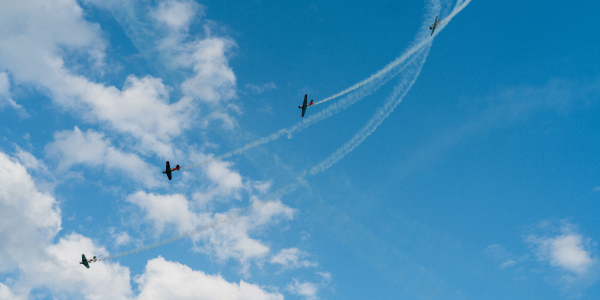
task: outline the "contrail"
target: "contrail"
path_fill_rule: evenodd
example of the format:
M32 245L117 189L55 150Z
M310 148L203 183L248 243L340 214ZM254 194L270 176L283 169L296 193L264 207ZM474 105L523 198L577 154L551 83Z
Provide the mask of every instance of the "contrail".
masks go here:
M399 84L394 88L394 92L388 98L382 107L380 107L367 124L358 131L351 140L346 143L327 158L297 178L295 182L275 191L267 196L266 199L278 199L287 194L291 193L299 184L305 184L305 176L309 175L312 176L324 171L342 159L364 141L368 136L374 132L377 128L391 113L403 99L414 84L419 76L430 50L431 42L427 43L422 42L416 45L420 48L426 45L428 46L421 51L412 51L411 55L415 55L402 70L408 68L410 71L402 77ZM100 261L113 259L146 250L179 240L219 226L225 223L250 214L273 200L264 202L254 201L251 206L237 211L227 216L214 221L212 223L161 241L150 245L143 246L127 252L123 252L109 257L97 259ZM237 150L201 163L196 165L201 165L237 154L256 146L250 146L256 143L272 137L278 134L278 137L299 126L310 120L308 119L288 129L283 129L268 137L264 138ZM471 0L466 0L463 2L459 1L450 15L444 21L444 26L433 36L436 36L448 23L451 19L469 4ZM350 95L343 100L351 101L347 99L353 95ZM360 98L353 100L357 102ZM331 106L332 107L339 103L339 102Z

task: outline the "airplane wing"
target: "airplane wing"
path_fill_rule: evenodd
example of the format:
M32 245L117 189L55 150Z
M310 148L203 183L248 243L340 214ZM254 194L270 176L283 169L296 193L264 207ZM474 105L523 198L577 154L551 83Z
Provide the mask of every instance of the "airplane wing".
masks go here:
M171 169L169 161L167 161L166 164L166 168L165 173L166 173L169 180L172 180L172 169Z
M438 24L438 16L436 16L436 18L434 22L432 32L430 36L432 36L435 31L436 28Z
M302 117L304 117L307 106L307 95L305 95L305 96L302 107Z
M82 262L81 262L85 267L89 269L90 267L88 262L84 254L82 254Z

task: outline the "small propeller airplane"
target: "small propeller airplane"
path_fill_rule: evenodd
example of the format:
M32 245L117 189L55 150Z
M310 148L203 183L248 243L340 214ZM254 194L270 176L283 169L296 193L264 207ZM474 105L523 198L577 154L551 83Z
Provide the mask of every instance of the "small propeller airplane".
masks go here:
M304 117L307 107L314 105L314 103L312 99L311 102L307 104L307 94L305 94L304 100L302 105L298 107L302 109L302 117Z
M82 261L79 262L79 263L84 265L85 267L89 269L90 268L89 263L95 262L97 261L97 257L95 256L93 256L93 258L89 260L88 261L83 253L82 255Z
M432 31L431 35L429 36L432 36L434 32L438 25L440 25L442 23L441 20L438 20L438 16L437 15L433 25L430 26L430 28Z
M164 174L167 174L168 179L171 180L172 178L172 172L176 171L180 171L181 169L182 168L178 165L174 168L171 169L169 161L167 161L166 164L166 170L161 172Z

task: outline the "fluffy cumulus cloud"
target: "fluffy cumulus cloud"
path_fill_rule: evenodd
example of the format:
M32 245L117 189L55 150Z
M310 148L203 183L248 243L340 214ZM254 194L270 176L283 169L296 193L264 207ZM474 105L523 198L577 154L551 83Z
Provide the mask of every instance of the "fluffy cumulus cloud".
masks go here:
M203 168L206 177L207 186L202 190L195 193L193 197L198 204L203 207L212 201L222 199L241 199L240 191L250 189L249 185L244 183L241 175L232 169L233 164L230 162L222 161L218 161L209 164ZM202 161L207 158L204 156L198 161Z
M213 36L209 25L204 25L204 39L191 39L188 34L190 24L197 15L202 15L204 10L202 6L191 0L164 0L159 2L158 6L151 12L151 16L154 20L157 28L164 32L164 36L159 42L158 48L169 61L173 63L173 67L193 70L193 75L181 84L182 91L187 96L214 104L236 97L236 77L228 62L228 56L237 45L231 38Z
M215 34L213 22L201 20L205 13L205 7L192 0L157 0L155 6L149 9L138 2L129 0L118 1L114 0L85 0L85 2L111 10L117 17L138 48L149 56L155 57L168 69L180 71L187 74L180 87L184 95L211 105L212 109L236 108L236 106L224 106L218 105L236 97L236 77L229 64L229 59L237 44L232 38ZM202 26L203 32L192 36L189 32L192 24Z
M188 48L188 52L183 52L180 61L182 62L189 61L195 73L195 76L184 81L181 86L184 94L201 99L208 102L216 102L230 99L236 96L235 88L236 84L236 78L232 70L228 65L227 55L236 45L234 40L217 37L210 37L192 44Z
M250 213L237 215L235 209L225 213L212 213L204 211L198 211L196 206L183 195L178 194L172 195L162 195L148 194L144 192L137 192L127 198L127 201L137 206L141 209L144 221L151 225L156 237L170 228L178 233L187 232L202 227L208 228L192 237L197 244L195 249L199 252L208 254L217 261L224 262L230 259L237 259L242 265L241 273L248 274L251 261L263 261L271 251L269 247L259 240L250 236L278 223L282 220L288 220L293 218L294 210L284 205L280 201L262 202L256 200L251 204ZM228 222L219 222L227 217ZM210 226L217 223L219 226ZM288 266L291 262L285 262ZM281 257L282 263L285 258Z
M160 235L166 228L170 226L175 230L179 232L189 231L199 226L201 222L201 218L192 211L189 203L185 196L180 194L168 195L157 195L140 191L127 197L127 201L139 207L142 211L144 220L152 225L156 235Z
M251 212L247 215L237 217L219 226L201 233L199 238L206 243L198 247L198 251L209 254L214 257L219 261L225 261L231 258L236 259L242 264L242 273L247 274L252 260L258 260L263 261L271 249L258 240L250 237L251 233L259 232L269 226L274 225L285 219L292 219L294 210L284 205L279 201L261 202L257 200L253 202ZM216 214L217 219L224 217L224 215Z
M18 274L16 278L11 278L11 283L0 286L0 294L9 299L28 298L34 289L44 287L56 295L73 295L77 294L99 299L124 299L130 292L129 271L117 264L97 263L95 273L88 273L75 263L81 256L81 252L105 255L107 250L94 244L90 239L77 234L72 234L59 239L55 245L53 241L61 228L61 214L56 201L51 194L38 190L33 180L24 167L4 153L0 153L0 273Z
M159 2L157 7L149 14L162 25L167 27L172 33L173 43L182 40L189 29L190 24L197 14L201 13L203 7L199 4L190 0L184 1L164 0ZM163 43L167 43L168 41L164 39ZM168 45L163 44L163 47L167 47Z
M102 125L112 130L131 136L138 141L140 148L163 157L172 156L173 152L170 142L172 138L181 135L184 130L190 126L190 114L194 111L190 98L184 98L175 103L169 103L168 88L159 79L148 76L143 78L129 75L122 89L94 82L70 70L62 55L66 53L80 53L91 61L101 61L104 56L105 43L98 25L87 22L83 17L83 10L75 0L52 1L38 0L24 0L22 1L4 1L0 4L0 69L7 70L18 84L31 84L46 92L54 101L66 110L74 113L89 122Z
M136 154L124 152L112 146L110 141L105 138L104 134L90 129L83 133L77 126L73 131L63 131L55 133L53 142L47 145L45 149L49 157L53 158L58 161L58 171L65 171L76 165L84 165L94 167L105 166L108 171L112 171L116 170L126 177L130 178L148 187L157 187L162 183L157 177L157 171L146 163Z
M530 244L536 257L541 261L546 262L551 266L563 274L561 278L567 286L588 282L595 279L598 265L598 257L592 254L593 248L595 244L592 240L577 232L577 227L565 221L559 225L555 225L549 222L542 222L538 227L539 233L530 234L525 238L526 242Z
M278 292L270 292L256 285L245 282L231 283L218 275L210 275L194 270L175 262L169 262L160 257L149 261L144 272L134 279L139 285L137 296L132 290L130 284L131 278L129 269L118 264L102 261L92 263L93 273L77 263L83 252L88 255L107 256L108 252L89 238L77 233L72 233L56 239L61 229L61 213L56 201L50 193L39 190L23 165L4 153L0 153L0 276L0 299L16 300L38 298L134 299L164 299L168 298L185 299L222 299L259 300L284 299ZM261 223L269 212L258 213L256 222ZM273 211L272 207L267 211Z
M155 299L174 299L239 300L284 300L283 296L276 292L270 293L255 285L247 283L242 280L238 283L229 283L219 275L208 275L200 271L195 271L184 265L174 262L170 262L161 257L148 262L146 266L145 273L134 280L138 283L141 291L137 298L150 300Z

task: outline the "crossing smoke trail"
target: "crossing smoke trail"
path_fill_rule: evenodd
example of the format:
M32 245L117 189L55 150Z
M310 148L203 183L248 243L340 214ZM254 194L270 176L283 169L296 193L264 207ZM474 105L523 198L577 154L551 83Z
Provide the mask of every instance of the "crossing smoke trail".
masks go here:
M277 199L295 190L298 185L305 184L305 177L308 175L315 175L326 170L343 158L365 140L368 136L374 132L377 128L391 113L403 99L416 81L428 56L431 44L424 43L421 47L425 45L428 46L420 51L413 51L414 56L402 70L406 69L410 71L403 74L399 84L394 88L394 92L388 98L382 107L380 107L368 123L359 130L350 141L349 141L327 158L316 165L307 172L305 171L302 176L298 177L295 182L275 191L266 197L268 199ZM246 216L272 201L254 201L251 206L237 211L225 217L219 219L209 224L164 240L153 244L140 247L130 251L103 258L97 259L100 261L113 259L153 248L185 238L195 235L201 232L215 228L225 223L232 221L241 217ZM469 4L471 0L466 0L458 2L453 11L444 21L444 26L440 28L440 32L450 20ZM210 161L218 160L216 157ZM438 30L434 36L438 34Z
M471 0L459 0L450 15L445 18L431 38L422 32L420 35L420 42L414 42L410 48L392 62L382 69L364 80L339 93L317 102L313 106L319 104L335 99L359 89L362 90L339 101L335 104L320 112L304 120L289 128L285 128L226 154L212 158L188 167L182 168L182 170L187 170L218 161L240 154L252 148L268 143L277 139L284 135L290 137L293 133L298 132L317 122L329 117L352 105L363 98L371 94L390 80L396 76L404 69L405 64L414 58L415 53L425 47L430 47L433 40L447 25L451 20L471 2ZM425 17L426 22L423 26L428 28L428 24L434 11L439 11L440 6L439 1L435 1L432 5Z
M426 60L430 48L428 46L424 51L422 58L414 67L416 68L415 73L411 80L408 78L403 78L400 84L395 88L393 93L382 107L380 107L373 117L369 121L369 122L356 133L353 138L336 151L329 157L311 169L309 173L311 175L315 175L326 170L344 157L359 145L370 135L374 132L377 128L391 113L395 108L403 99L416 81Z
M225 159L242 153L257 146L266 144L279 138L284 135L291 137L293 133L298 132L351 106L363 98L371 94L399 74L415 57L416 53L425 47L429 47L434 39L421 33L411 47L392 62L379 71L373 74L366 79L339 93L317 102L312 105L320 104L335 99L352 92L358 90L356 93L349 95L322 111L302 121L291 127L282 129L266 137L260 139L228 153L201 162L194 165L182 168L182 170L187 170ZM440 6L439 1L435 0L428 8L428 12L424 16L425 21L421 29L428 28L430 20L434 15L434 11L440 11ZM434 36L441 31L441 28Z
M291 127L282 129L268 136L255 141L233 151L220 156L203 161L194 165L182 168L182 170L187 170L218 161L240 154L250 149L273 141L285 135L289 137L293 134L302 130L347 108L363 98L371 94L398 74L403 71L404 67L415 59L415 51L411 51L396 67L401 66L396 69L390 74L386 74L387 76L376 82L372 80L368 83L363 84L362 89L344 98L320 112L312 116L307 118Z
M343 158L360 144L370 135L374 132L377 128L391 113L400 103L414 84L418 77L429 53L431 43L428 43L421 60L414 66L416 72L409 82L408 76L404 76L399 84L395 88L393 93L388 98L383 106L378 109L378 110L365 126L362 127L353 137L353 138L336 151L329 157L312 168L308 174L315 175L326 170ZM471 0L458 1L450 15L444 19L443 25L435 35L441 31L451 20L471 2Z

